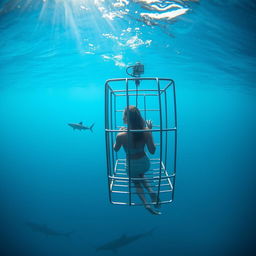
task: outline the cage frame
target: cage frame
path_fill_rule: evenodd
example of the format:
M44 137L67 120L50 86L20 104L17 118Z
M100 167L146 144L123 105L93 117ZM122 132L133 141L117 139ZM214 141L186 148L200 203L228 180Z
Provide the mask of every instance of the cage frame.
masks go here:
M131 196L136 193L132 191L132 181L141 180L154 180L158 181L157 194L157 201L148 203L149 205L160 204L164 204L173 202L174 198L176 176L177 156L177 141L178 137L177 132L177 115L176 92L174 80L169 78L147 77L134 77L132 78L118 78L106 80L105 85L105 138L107 170L108 187L109 199L110 203L120 205L139 206L145 205L142 203L133 203ZM131 132L160 132L160 158L151 158L150 161L159 161L159 175L152 178L135 178L130 176L130 164L128 164L128 178L115 176L117 170L118 162L123 161L126 165L126 159L117 159L115 162L114 151L114 139L113 135L121 131L117 129L116 113L123 110L116 110L116 97L126 97L126 107L130 106L129 101L129 96L144 96L144 109L140 109L140 111L145 111L145 116L148 111L159 111L160 121L159 129L135 130L130 129L129 124L127 124L128 142ZM165 100L165 108L167 108L167 94L166 92L169 87L172 87L173 93L174 127L170 128L163 128L162 103L161 95L164 94ZM167 134L170 132L174 132L174 157L173 170L171 176L166 169L167 155ZM142 81L155 81L157 85L157 89L139 89L137 86L136 89L129 89L129 82L131 81L138 82L135 80ZM170 189L163 192L171 192L171 200L160 201L161 186L161 182L164 178L169 185ZM159 105L159 109L146 110L146 96L158 96ZM128 202L118 201L112 201L112 193L128 193L129 198ZM122 181L128 184L128 191L117 191L113 190L114 181ZM125 82L125 89L114 90L109 84L116 82ZM163 163L163 132L166 132L165 140L165 158ZM164 81L168 82L167 86L161 90L159 82ZM166 124L167 126L167 109L165 111ZM115 110L115 114L113 118L113 107ZM150 92L145 96L145 91ZM111 101L114 95L114 103ZM129 157L127 161L130 161ZM113 126L113 121L114 123L114 129ZM129 110L127 114L129 115Z

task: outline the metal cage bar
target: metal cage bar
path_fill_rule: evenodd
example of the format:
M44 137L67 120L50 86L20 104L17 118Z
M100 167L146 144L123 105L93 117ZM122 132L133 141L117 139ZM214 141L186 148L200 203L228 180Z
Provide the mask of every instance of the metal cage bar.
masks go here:
M110 126L112 130L113 128L113 104L112 97L115 97L113 96L114 94L111 90L110 95L110 102L111 100L110 105ZM115 162L114 147L113 148L114 144L114 139L113 137L114 133L112 133L110 134L111 138L111 152L112 162L112 166L115 166Z
M175 148L174 155L174 168L173 172L174 174L173 183L173 187L175 187L176 175L177 156L177 124L178 126L177 121L177 110L176 99L176 95L175 84L173 80L173 93L174 109L175 126L176 127L175 134L175 143L174 150ZM173 190L172 196L172 200L174 200L174 192Z
M129 205L131 205L131 184L130 167L130 159L128 156L128 168L129 184ZM128 95L129 90L128 79L126 79L126 105L127 111L129 108L129 93ZM128 155L130 155L130 126L129 122L127 122L127 126L128 140ZM127 113L127 120L129 120L129 112L128 110Z
M160 194L161 175L162 165L162 133L163 129L162 120L162 105L161 98L160 85L158 77L156 80L157 84L158 92L159 103L159 107L160 111L159 110L160 126L160 161L159 166L160 164L159 171L159 183L157 191L157 204L159 204Z
M167 166L167 162L168 146L168 133L169 132L165 131L165 151L164 166ZM167 128L168 124L168 113L167 102L167 98L166 91L164 92L165 106L165 125Z
M145 93L143 98L144 100L144 111L145 109L144 114L144 119L146 122L147 118L147 113L146 109L147 111L146 102L146 98Z
M109 128L108 111L108 92L109 86L107 81L105 84L105 132L106 150L106 154L107 166L107 170L108 178L111 174L110 156L109 153L109 135L106 129ZM112 196L111 189L113 184L111 183L114 182L109 179L108 180L109 192L109 199L111 203L112 201Z

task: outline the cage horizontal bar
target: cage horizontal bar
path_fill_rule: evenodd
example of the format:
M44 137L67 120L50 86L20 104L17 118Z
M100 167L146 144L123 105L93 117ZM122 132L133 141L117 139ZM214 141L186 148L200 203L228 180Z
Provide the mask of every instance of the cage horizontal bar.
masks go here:
M128 180L119 179L110 179L113 184L126 184L130 181L127 179ZM164 185L168 185L170 186L169 182L168 181L170 181L170 183L172 183L171 178L167 178L165 179L161 179L161 184ZM155 183L158 183L159 181L159 179L152 180L151 178L151 181L147 181L153 186L153 185L155 186L154 182ZM144 178L147 180L148 180L148 178ZM165 182L166 180L168 183L166 183ZM124 177L119 177L122 178Z
M161 132L166 131L175 131L178 129L174 128L170 128L166 129L149 129L143 130L145 129L141 130L143 129L139 130L124 130L127 132L159 132L163 131ZM105 132L120 132L123 130L109 129L105 129Z
M127 176L127 173L123 172L124 173L117 172L119 173L115 173L115 175Z
M114 193L125 194L148 194L148 195L151 193L147 192L136 192L122 191L113 190L110 192ZM172 192L172 190L160 190L160 193L165 193Z
M118 129L125 127L127 130L127 126L116 126L116 128L120 128ZM153 127L160 127L160 125L153 125ZM122 131L126 131L124 130L119 130ZM155 144L157 144L156 142ZM159 144L159 143L158 142L158 144Z
M129 181L129 180L134 181L141 181L146 180L144 181L153 180L157 180L162 179L160 180L169 179L173 176L164 176L160 178L158 175L158 177L154 177L140 178L132 178L128 177L128 178L123 177L119 177L111 176L111 175L107 177L111 180L121 180L130 182Z
M128 96L159 96L159 94L150 94L152 93L146 94L142 94L138 93L140 94L128 94ZM127 96L127 94L115 94L115 96Z
M133 203L132 201L131 205L133 206L138 206L151 205L155 205L157 204L153 202L144 204L142 203ZM121 205L130 205L129 203L124 202L112 201L112 204ZM163 204L171 203L172 201L172 199L169 200L161 201L160 200L158 204L162 205Z
M155 111L160 111L160 109L140 109L141 112L146 111L152 111L150 112ZM114 110L117 112L124 112L124 110Z
M113 92L128 92L126 91L131 92L141 92L145 91L145 92L149 91L147 92L151 92L166 91L163 89L159 89L161 90L155 89L127 89L129 90L124 89L122 90L113 90Z
M163 81L169 81L173 83L174 83L174 80L169 78L165 78L151 77L143 77L137 78L133 77L135 78L118 78L110 79L106 80L106 84L113 82L122 81L129 81L142 80L140 81L147 80L153 80L158 81L156 80Z
M130 186L127 185L115 184L113 184L113 187L126 187L126 188ZM167 184L160 184L161 187L168 186L170 186L171 187L169 183L165 183ZM148 187L154 188L159 186L157 185L150 185ZM137 188L135 186L131 185L131 188Z
M126 158L120 158L116 160L118 161L116 162L123 161L121 162L126 162ZM160 158L150 158L150 161L160 161ZM160 164L160 162L156 162L159 164Z
M146 177L155 175L159 174L159 172L154 172L146 171L148 172L144 173L144 177L145 175ZM115 172L115 176L122 175L120 176L129 175L126 173L126 169L125 171L117 172ZM163 175L167 174L163 171L161 173Z

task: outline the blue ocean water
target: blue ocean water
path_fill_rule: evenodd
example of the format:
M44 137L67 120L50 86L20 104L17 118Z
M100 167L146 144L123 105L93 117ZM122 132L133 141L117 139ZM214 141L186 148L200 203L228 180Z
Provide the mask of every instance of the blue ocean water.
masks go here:
M114 1L95 0L45 1L18 0L0 1L0 115L1 119L0 134L0 164L1 228L0 255L114 255L113 251L96 251L97 248L124 235L133 236L154 230L151 235L147 235L119 249L117 255L171 255L175 256L206 255L254 255L255 153L256 103L255 78L256 56L255 52L256 39L255 26L256 6L253 0L172 1L122 0ZM108 78L126 77L125 68L139 60L145 65L145 76L170 77L176 81L178 117L178 151L175 199L173 203L162 206L163 216L151 216L143 207L114 206L109 203L105 151L104 120L104 82ZM42 232L34 232L28 222L48 227L58 232L73 232L70 236L47 236ZM73 131L66 123L81 121L88 125L95 123L94 131Z

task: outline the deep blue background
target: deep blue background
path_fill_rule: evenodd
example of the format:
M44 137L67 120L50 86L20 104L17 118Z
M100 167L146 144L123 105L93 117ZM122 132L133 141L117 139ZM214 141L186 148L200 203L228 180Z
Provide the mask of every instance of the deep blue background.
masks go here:
M0 177L1 255L114 255L110 252L96 252L95 248L124 234L135 235L156 228L152 236L145 237L119 250L118 255L227 255L253 255L255 189L255 130L256 126L255 57L256 43L255 16L256 6L254 1L214 1L195 3L186 3L191 10L171 24L165 23L161 26L147 26L133 17L117 18L112 21L104 19L94 5L88 14L74 11L76 26L62 13L65 9L59 2L42 12L42 1L25 6L26 1L1 1L0 21ZM126 77L124 65L132 64L139 60L145 64L145 76L171 77L175 80L177 87L178 127L179 135L176 192L174 204L162 206L163 216L152 216L142 208L109 205L108 198L105 156L104 117L104 83L107 78ZM71 237L47 237L40 233L34 233L25 225L26 221L44 224L60 232L75 231ZM150 45L142 44L134 48L124 43L135 35L135 27L140 27L139 39L152 40ZM81 121L88 125L95 122L94 132L72 130L66 123ZM132 2L127 6L134 11L145 12L138 3ZM132 32L121 37L122 29L132 28ZM110 33L120 39L107 39L103 34ZM53 23L54 9L58 18ZM113 57L118 55L122 55L121 59Z

